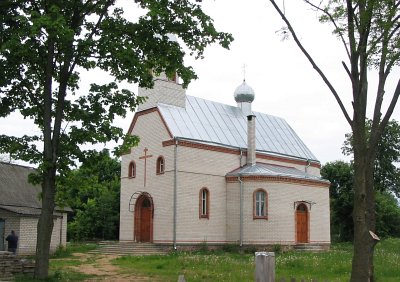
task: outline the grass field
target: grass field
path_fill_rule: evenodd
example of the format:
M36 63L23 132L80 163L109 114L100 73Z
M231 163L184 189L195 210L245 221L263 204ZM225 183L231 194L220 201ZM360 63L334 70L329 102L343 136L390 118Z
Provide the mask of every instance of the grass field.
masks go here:
M234 253L227 253L220 252L178 253L167 256L133 257L120 257L113 262L122 268L124 273L138 273L150 277L159 278L163 281L177 281L178 275L183 273L188 281L254 281L254 254L248 254L242 255ZM351 269L352 244L334 244L329 252L314 253L308 252L288 252L276 254L276 279L284 278L288 279L292 277L309 281L316 279L320 281L349 281ZM388 282L400 281L400 239L387 239L377 245L375 255L375 266L377 281Z
M242 254L232 251L228 252L218 251L201 251L199 252L179 252L162 256L148 256L136 257L130 256L122 257L112 260L112 264L119 267L120 274L125 277L130 275L134 276L149 277L151 281L177 281L179 275L184 274L187 281L193 282L198 281L254 281L254 254ZM316 279L320 281L349 281L351 266L352 244L334 244L329 252L314 253L308 252L285 252L276 254L276 277L278 282L280 278L290 279L292 277L309 281ZM93 276L89 276L70 269L71 266L82 266L93 262L97 258L89 256L86 260L79 260L72 256L72 252L86 252L95 247L92 245L74 245L60 252L50 262L51 277L48 281L83 281ZM378 282L394 282L400 281L400 238L384 240L377 245L375 253L375 269ZM34 280L20 278L16 281L34 281Z

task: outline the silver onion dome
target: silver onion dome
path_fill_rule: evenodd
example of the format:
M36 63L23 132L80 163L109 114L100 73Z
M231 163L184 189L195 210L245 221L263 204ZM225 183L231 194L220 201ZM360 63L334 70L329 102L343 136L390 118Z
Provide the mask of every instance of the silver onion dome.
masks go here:
M244 79L243 82L243 83L237 87L234 93L234 97L236 102L238 103L242 103L245 102L250 103L254 101L255 95L255 94L252 88L247 84L246 83Z

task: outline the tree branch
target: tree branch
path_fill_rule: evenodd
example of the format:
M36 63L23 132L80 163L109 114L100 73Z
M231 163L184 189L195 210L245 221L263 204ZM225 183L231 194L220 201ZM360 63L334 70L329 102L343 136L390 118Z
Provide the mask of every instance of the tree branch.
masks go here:
M384 128L388 122L390 117L392 114L397 103L398 99L400 95L400 80L399 78L396 88L389 106L387 111L379 127L380 127L380 131L383 132Z
M304 0L305 2L311 6L327 15L334 26L338 32L344 47L348 56L349 60L350 60L350 53L348 49L347 45L342 32L339 27L338 27L336 22L332 15L325 9L323 9L316 5L312 3L308 0Z
M286 17L277 5L274 0L270 0L271 3L279 14L283 20L286 24L292 35L296 43L303 53L307 58L313 67L321 77L325 83L331 91L340 107L346 119L350 126L352 126L352 121L338 94L335 89L322 71L316 64L309 54L305 49L299 40L295 32L290 23Z
M351 73L346 64L343 60L342 63L342 64L351 81L353 84L353 76L352 78Z

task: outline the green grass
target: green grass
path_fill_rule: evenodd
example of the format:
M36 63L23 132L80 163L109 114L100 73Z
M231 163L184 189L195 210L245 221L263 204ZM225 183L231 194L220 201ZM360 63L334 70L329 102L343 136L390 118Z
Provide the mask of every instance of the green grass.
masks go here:
M56 252L52 255L52 258L66 258L71 257L73 253L86 253L91 250L97 249L97 245L93 243L68 243L67 247L61 247L57 248Z
M150 277L164 281L176 281L180 274L184 274L187 281L254 281L254 254L241 255L236 253L221 252L202 252L192 253L180 252L165 256L122 257L115 259L114 263L122 268L123 272ZM352 244L334 244L329 252L314 253L308 252L288 252L276 254L276 279L284 278L288 279L292 277L309 281L314 278L320 281L348 281L351 273ZM375 253L375 266L377 282L390 282L399 281L400 273L400 239L387 239L377 245Z
M177 281L179 275L184 274L187 281L195 282L220 281L254 281L254 254L239 254L235 246L225 247L226 252L222 251L178 252L162 256L144 256L138 257L128 256L115 259L113 263L121 268L121 274L132 274L132 276L144 276L156 281ZM278 282L280 278L290 279L292 277L299 279L323 281L327 280L331 282L342 281L348 281L350 277L352 253L352 245L347 243L333 244L329 252L316 253L306 252L280 252L276 254L276 277ZM87 275L68 269L69 266L77 266L92 263L96 259L95 255L81 262L70 254L74 252L86 252L95 247L91 245L69 245L65 250L50 261L50 277L47 281L82 281L94 276ZM375 252L375 270L377 282L398 282L400 275L400 238L383 240L377 246ZM26 282L36 281L29 278L18 277L15 281Z
M27 276L17 276L15 279L16 282L26 282L43 281L47 282L64 281L83 281L89 278L93 277L93 275L87 275L67 268L73 266L77 266L87 263L81 261L77 258L72 255L74 253L85 253L98 247L96 244L76 243L72 243L67 245L67 247L59 248L56 251L52 256L50 260L49 278L45 280L36 280L31 277ZM90 263L92 259L88 259L87 262Z
M58 271L50 271L50 274L48 279L42 280L32 279L34 278L23 276L17 276L15 279L16 282L37 282L39 281L44 282L48 282L69 281L84 281L94 276L88 275L73 271L67 270L69 271L60 270L56 270Z
M128 256L115 259L114 263L122 268L124 273L133 273L145 276L157 278L163 281L177 281L179 274L184 274L187 281L246 281L252 279L254 271L253 258L249 255L244 255L220 252L208 253L190 253L181 252L165 256L144 256L140 257Z

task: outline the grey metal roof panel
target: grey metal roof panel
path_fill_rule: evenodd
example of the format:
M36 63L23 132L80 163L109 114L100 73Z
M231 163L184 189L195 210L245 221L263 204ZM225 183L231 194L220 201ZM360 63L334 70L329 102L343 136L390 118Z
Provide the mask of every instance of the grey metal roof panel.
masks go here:
M0 206L4 207L8 207L7 209L18 213L22 213L27 210L27 214L35 214L33 211L41 209L41 203L39 196L41 189L40 185L34 185L28 182L28 175L35 172L34 168L19 165L0 162ZM73 211L68 207L60 208L58 206L54 209L58 210Z
M21 207L10 206L0 205L0 209L8 210L9 211L20 214L29 215L35 215L39 216L41 212L41 209L39 208Z
M39 208L24 207L20 207L10 206L0 205L0 209L8 210L9 211L20 214L27 215L39 216L41 213L41 209ZM62 216L62 213L64 213L71 210L63 210L65 211L60 210L59 212L57 211L54 212L53 215L58 216Z
M246 165L231 172L226 175L229 176L274 176L287 177L299 179L314 180L329 183L329 181L325 180L320 177L306 173L293 167L288 167L270 164L262 163L257 163L254 165Z
M241 108L186 95L186 108L179 107L165 104L157 104L160 112L174 137L182 138L243 148L247 148L247 117L242 113ZM257 112L253 112L256 116L256 151L318 161L316 158L285 120L278 117Z
M12 164L0 163L0 205L8 205L29 207L36 208L40 208L41 204L39 198L39 194L41 190L40 185L34 185L28 182L28 175L35 172L33 168Z

